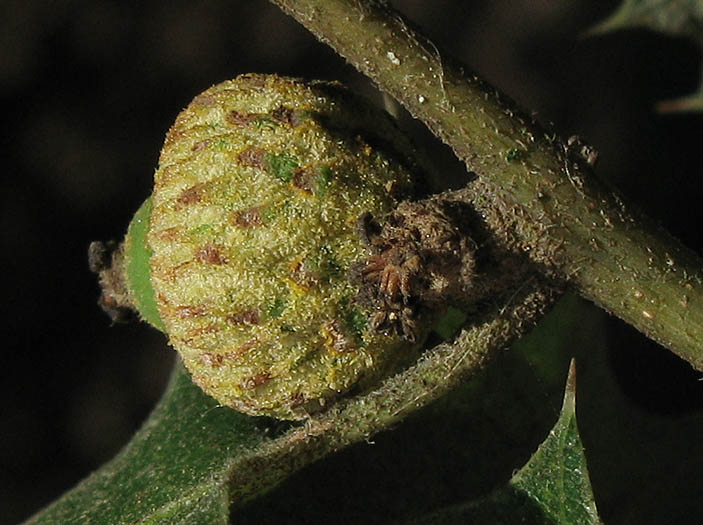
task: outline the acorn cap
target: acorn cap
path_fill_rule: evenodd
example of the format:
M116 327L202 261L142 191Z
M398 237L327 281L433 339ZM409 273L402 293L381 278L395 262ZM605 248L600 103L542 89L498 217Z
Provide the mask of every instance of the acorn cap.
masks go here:
M388 115L334 83L304 81L270 75L245 75L215 86L196 97L178 117L166 137L156 174L153 194L136 215L124 244L125 262L123 266L132 301L146 320L168 333L170 344L179 352L195 383L223 404L249 414L291 419L303 418L349 390L363 391L415 355L429 329L421 327L413 345L396 333L382 333L370 327L371 310L357 301L361 284L348 278L351 266L370 255L370 249L355 229L359 218L368 213L380 218L394 210L400 200L414 196L416 166L412 147Z

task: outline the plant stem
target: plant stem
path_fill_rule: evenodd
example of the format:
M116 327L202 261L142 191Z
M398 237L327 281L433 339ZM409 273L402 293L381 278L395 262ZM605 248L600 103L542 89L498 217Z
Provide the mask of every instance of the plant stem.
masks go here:
M578 151L520 111L515 104L450 57L409 26L402 16L382 2L367 0L272 0L404 105L413 116L423 121L479 178L464 193L509 247L526 252L545 272L568 281L581 294L703 370L703 261L638 211L626 205L613 190L594 177L585 158L579 158Z

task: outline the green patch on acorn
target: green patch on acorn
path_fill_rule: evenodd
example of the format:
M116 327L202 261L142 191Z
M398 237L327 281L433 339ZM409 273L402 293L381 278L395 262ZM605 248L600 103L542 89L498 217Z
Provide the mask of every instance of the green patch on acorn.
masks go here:
M142 205L135 214L129 226L124 247L127 262L125 266L126 280L129 284L129 289L132 295L131 299L142 319L161 331L165 332L165 327L161 319L151 283L151 271L150 266L151 250L146 242L152 206L150 197Z

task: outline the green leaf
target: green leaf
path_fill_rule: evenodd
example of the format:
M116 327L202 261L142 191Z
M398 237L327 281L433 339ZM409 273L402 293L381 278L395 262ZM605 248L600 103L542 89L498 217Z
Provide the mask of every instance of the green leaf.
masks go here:
M233 461L251 451L256 445L268 440L264 425L268 420L250 417L220 406L192 383L188 374L179 363L175 370L166 393L148 420L126 448L104 467L28 522L37 524L132 523L171 523L206 524L229 523L229 482Z
M454 307L451 306L447 308L447 312L439 319L434 329L443 340L450 340L466 322L469 316L464 312Z
M575 390L576 380L573 361L567 381L565 396L560 418L548 437L529 461L511 480L511 485L525 493L542 507L546 515L550 516L556 523L573 524L595 524L600 523L590 483L583 447L578 430L576 418Z
M438 523L447 524L458 523L493 524L545 524L565 525L582 524L587 525L600 523L591 487L583 448L577 426L575 411L575 369L573 362L569 372L561 415L547 438L530 459L512 478L506 486L493 492L482 499L450 507L412 523L423 524Z
M588 35L610 32L628 28L645 28L675 36L691 38L698 46L703 46L703 2L699 0L624 0L619 8L606 19L589 30ZM677 99L659 102L656 110L662 113L703 111L703 81L697 92Z
M703 35L703 3L699 0L624 0L620 6L612 15L592 29L590 33L603 33L631 27L642 27L676 36L683 36L692 38L699 44Z

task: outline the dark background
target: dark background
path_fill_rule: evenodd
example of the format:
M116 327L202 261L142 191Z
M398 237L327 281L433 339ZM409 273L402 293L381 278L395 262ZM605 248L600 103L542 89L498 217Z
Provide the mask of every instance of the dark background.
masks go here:
M5 0L0 8L0 92L2 123L0 159L4 173L0 195L0 287L2 291L0 395L0 523L16 523L40 509L111 457L123 446L147 415L163 390L174 355L161 335L142 325L112 326L96 305L98 287L87 267L86 252L90 240L120 239L133 212L148 194L163 136L178 112L196 94L215 83L244 72L268 72L314 78L338 79L378 99L363 77L265 0L161 1L123 2L101 0L52 2ZM702 253L700 161L703 121L700 115L656 115L654 103L693 92L700 74L701 53L693 43L640 30L583 39L579 34L613 10L617 1L444 1L400 0L393 2L435 40L562 133L584 135L600 152L598 171L694 249ZM703 384L689 366L613 319L604 323L610 365L633 409L677 420L701 415ZM463 172L444 147L426 144L448 177Z

